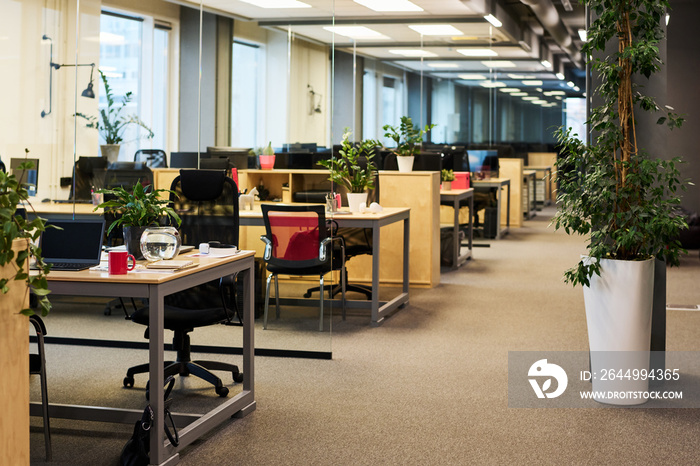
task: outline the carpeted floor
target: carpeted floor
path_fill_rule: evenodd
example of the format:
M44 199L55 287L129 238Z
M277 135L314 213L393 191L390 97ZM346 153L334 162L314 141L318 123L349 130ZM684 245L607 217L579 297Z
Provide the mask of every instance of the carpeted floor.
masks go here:
M508 351L540 350L585 351L588 347L581 289L562 283L562 272L576 262L584 242L549 229L549 209L499 241L489 241L490 247L474 249L474 260L457 271L443 273L438 288L411 290L411 303L378 328L369 327L365 316L350 316L346 322L333 321L332 361L257 357L255 363L257 411L242 419L230 421L183 451L180 465L298 465L627 464L699 464L700 454L695 444L700 435L700 414L694 409L520 409L508 408ZM52 345L48 348L51 401L68 402L84 397L95 402L105 396L129 406L143 405L142 389L122 390L120 381L125 367L145 360L145 351L69 347ZM113 465L131 432L131 426L56 420L52 420L54 463L68 465ZM682 267L668 270L668 303L700 304L697 282L700 262L696 250L683 259ZM700 347L700 312L668 311L667 350L694 351ZM190 405L204 406L217 401L207 388L189 380L177 384L175 405L185 412ZM44 454L41 420L32 418L31 454L33 464L42 464ZM37 380L32 380L32 399L38 399Z

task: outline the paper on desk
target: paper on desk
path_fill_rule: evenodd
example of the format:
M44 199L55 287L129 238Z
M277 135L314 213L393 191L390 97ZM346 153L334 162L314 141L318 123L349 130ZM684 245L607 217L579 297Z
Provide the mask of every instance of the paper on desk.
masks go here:
M198 253L189 255L189 257L228 257L233 256L238 254L243 251L236 248L210 248L209 253L207 254Z
M135 268L127 273L171 273L175 272L175 269L148 269L143 265L137 264ZM98 265L90 268L91 271L105 272L109 272L108 266L108 262L104 261Z

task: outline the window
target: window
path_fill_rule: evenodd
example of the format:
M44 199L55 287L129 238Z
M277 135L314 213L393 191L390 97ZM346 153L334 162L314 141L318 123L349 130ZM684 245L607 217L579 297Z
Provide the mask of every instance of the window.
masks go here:
M234 41L232 55L231 122L231 146L236 147L246 147L253 148L264 145L264 141L260 141L257 129L258 125L259 93L259 84L262 78L259 65L261 57L261 48L255 45Z
M155 148L167 150L169 59L170 28L168 24L156 23L152 17L138 17L111 11L103 11L101 17L100 30L100 69L107 78L115 101L119 104L129 91L132 98L123 112L123 116L136 115L154 132L153 139L146 139L147 132L138 125L128 125L125 130L119 160L133 160L134 154L139 148ZM100 110L105 109L107 105L106 96L101 86L99 105Z

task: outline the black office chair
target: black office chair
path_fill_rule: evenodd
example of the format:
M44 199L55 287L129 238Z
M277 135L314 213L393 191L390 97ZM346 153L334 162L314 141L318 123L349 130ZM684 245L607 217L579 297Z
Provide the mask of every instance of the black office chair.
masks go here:
M280 317L278 275L280 274L300 276L313 275L319 276L320 290L319 331L323 331L324 295L323 297L324 275L333 270L344 270L344 249L342 237L329 235L325 217L325 205L280 205L262 204L262 209L266 232L261 238L266 244L264 257L269 275L267 279L265 301L263 328L267 327L271 279L275 278L276 317ZM342 314L345 319L345 290L343 285L342 290ZM334 241L339 246L333 247Z
M42 411L44 430L46 462L52 461L52 453L50 427L48 408L47 385L46 366L44 344L44 336L47 334L45 325L42 319L36 315L31 315L29 320L35 330L37 341L37 353L30 353L29 358L29 374L38 374L40 378L42 401Z
M159 149L140 149L135 152L134 158L134 162L142 162L146 164L149 168L168 168L166 154L163 150Z
M231 372L235 383L243 382L243 376L236 365L214 361L191 361L190 333L194 328L218 324L241 325L243 320L235 305L235 277L226 277L165 297L164 328L174 331L173 346L177 353L177 360L166 362L164 377L178 374L182 376L195 375L213 384L218 395L224 397L228 395L229 389L223 385L222 380L210 371L217 370ZM180 175L172 182L171 189L176 194L171 194L172 205L182 220L180 232L184 244L197 244L214 240L233 245L238 245L239 223L238 188L231 178L226 177L224 172L216 170L181 170ZM149 372L149 364L143 364L129 369L123 382L125 387L133 387L135 374ZM147 326L149 322L149 308L145 307L134 312L131 317L134 322Z

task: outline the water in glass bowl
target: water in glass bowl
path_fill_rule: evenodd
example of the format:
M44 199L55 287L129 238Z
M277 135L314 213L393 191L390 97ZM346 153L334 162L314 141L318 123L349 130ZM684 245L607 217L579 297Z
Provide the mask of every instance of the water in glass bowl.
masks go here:
M141 250L145 259L149 261L166 260L171 259L178 254L180 247L180 238L176 229L169 227L151 228L145 230L141 238Z

